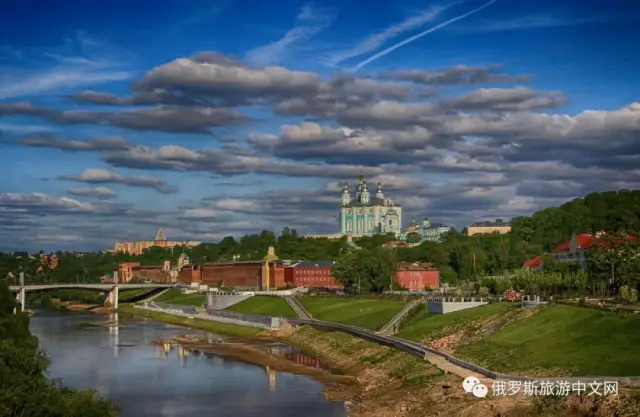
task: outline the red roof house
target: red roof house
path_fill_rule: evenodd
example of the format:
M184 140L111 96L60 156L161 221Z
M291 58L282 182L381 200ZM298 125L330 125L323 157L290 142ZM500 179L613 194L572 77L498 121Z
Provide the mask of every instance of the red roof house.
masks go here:
M525 261L523 267L523 268L527 268L533 270L539 270L542 266L543 262L542 257L538 256L530 260Z
M600 245L606 245L605 232L599 232L594 235L588 233L576 234L572 235L571 239L563 243L552 250L554 258L559 261L577 261L584 264L584 253L595 244ZM630 235L626 235L627 242L636 241L636 237Z

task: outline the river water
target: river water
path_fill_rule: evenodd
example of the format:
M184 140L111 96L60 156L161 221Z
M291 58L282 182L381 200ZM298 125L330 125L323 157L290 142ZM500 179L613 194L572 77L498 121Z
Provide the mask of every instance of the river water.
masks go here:
M104 322L107 317L88 313L39 311L31 320L31 330L40 340L41 346L51 358L50 377L62 379L64 384L73 388L94 388L120 405L122 417L177 417L206 416L241 417L247 416L274 417L302 416L345 417L346 413L343 404L328 402L321 394L322 384L304 376L276 372L264 367L235 361L174 346L159 344L154 341L185 335L205 336L210 334L146 320L127 320L111 326L92 326L87 323ZM294 358L296 362L320 367L315 359L294 353L290 347L281 346L274 349L284 356Z

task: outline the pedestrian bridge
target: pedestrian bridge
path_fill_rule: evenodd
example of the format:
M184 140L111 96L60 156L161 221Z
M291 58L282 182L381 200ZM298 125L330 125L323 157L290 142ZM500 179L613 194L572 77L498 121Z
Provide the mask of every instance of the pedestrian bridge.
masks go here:
M16 299L20 304L22 312L25 308L25 296L26 292L56 289L83 289L103 291L107 293L107 300L113 308L118 308L119 290L151 289L176 287L176 284L99 284L89 284L71 283L69 284L38 284L19 286L21 285L14 285L9 287L12 292L17 293Z
M91 289L105 291L111 291L116 285L120 289L139 289L168 288L175 287L175 284L106 284L83 284L72 283L68 284L38 284L21 286L17 285L10 286L10 290L13 292L19 292L23 287L26 292L53 289Z

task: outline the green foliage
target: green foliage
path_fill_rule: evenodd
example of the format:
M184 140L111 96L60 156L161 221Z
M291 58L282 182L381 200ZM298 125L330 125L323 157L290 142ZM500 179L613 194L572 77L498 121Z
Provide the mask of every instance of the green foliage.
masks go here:
M116 407L94 391L75 391L61 386L58 382L49 380L46 374L49 362L46 356L38 347L38 339L30 333L28 315L21 313L14 315L15 301L5 282L0 282L0 416L57 417L77 416L90 417L114 417L118 414Z
M360 293L380 292L400 287L395 281L395 275L397 262L397 258L394 251L386 248L379 247L374 249L348 250L344 251L335 261L332 273L337 282L341 284L344 288Z
M630 294L629 287L625 285L624 285L619 288L619 296L622 301L629 303L630 301Z

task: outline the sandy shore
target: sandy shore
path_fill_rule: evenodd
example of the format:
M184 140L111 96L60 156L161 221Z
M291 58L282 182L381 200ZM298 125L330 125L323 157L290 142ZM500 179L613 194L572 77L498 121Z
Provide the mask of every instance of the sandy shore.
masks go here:
M175 338L168 341L174 342L186 347L212 352L219 356L247 363L268 367L276 371L308 376L320 382L327 383L336 383L346 385L356 384L357 381L355 377L348 375L336 375L331 373L328 370L297 364L285 358L279 357L259 348L253 347L241 342L232 342L212 343L186 338Z

